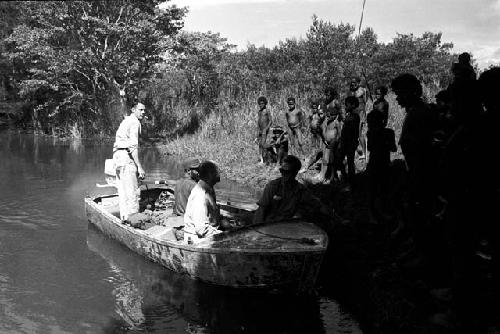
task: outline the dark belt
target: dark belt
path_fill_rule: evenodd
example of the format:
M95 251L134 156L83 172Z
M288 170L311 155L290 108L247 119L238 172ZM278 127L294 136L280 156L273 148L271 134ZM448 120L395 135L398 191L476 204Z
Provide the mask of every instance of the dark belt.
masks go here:
M126 150L128 152L129 149L127 148L118 148L114 150L113 153L118 151L121 150Z

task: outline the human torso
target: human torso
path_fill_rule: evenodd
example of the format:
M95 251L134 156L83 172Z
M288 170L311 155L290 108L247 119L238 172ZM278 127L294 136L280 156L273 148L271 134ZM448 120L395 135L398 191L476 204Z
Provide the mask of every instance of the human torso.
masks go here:
M315 134L320 133L322 130L322 125L325 119L324 115L321 111L317 110L311 115L311 119L310 128L312 133Z
M390 153L393 148L394 144L394 131L390 129L384 128L374 130L369 130L367 134L368 140L368 149L370 153L370 157L369 164L373 167L378 167L389 166L390 162Z
M215 192L212 188L202 181L199 181L193 188L189 196L184 216L185 230L191 233L203 228L205 224L217 225L220 216L219 209L216 202ZM202 220L197 219L200 210L206 213Z
M329 102L325 101L324 102L321 108L321 109L324 113L326 117L335 117L341 115L342 112L340 103L337 99L333 99L333 100Z
M359 115L355 112L349 112L346 116L342 130L342 135L341 137L342 145L347 148L352 148L353 146L357 146L359 134L359 127L360 119Z
M128 116L121 122L119 127L116 132L115 139L114 147L121 148L127 148L133 145L138 145L138 135L140 131L140 121L133 114Z
M412 155L416 154L420 155L430 153L433 139L433 129L434 127L432 113L428 105L423 102L421 102L413 106L407 108L405 120L404 120L401 134L399 142L406 159L408 155Z
M195 181L189 178L185 178L178 181L175 187L175 203L174 210L177 215L182 215L185 213L187 202L192 190L196 185Z
M301 203L302 199L302 186L296 181L289 185L284 185L281 178L279 178L270 182L268 191L270 192L269 196L271 196L270 205L267 209L269 213L266 218L267 221L273 220L290 219L296 214L297 210Z
M288 125L291 128L295 128L299 126L300 126L301 120L301 111L296 108L292 110L288 110L286 113L286 117Z
M385 99L381 98L381 99L376 100L373 107L375 108L373 109L380 111L382 114L384 125L386 125L388 120L389 105L387 101Z
M261 110L259 110L258 115L258 122L259 132L261 133L266 130L271 122L271 116L269 110L265 109Z
M356 90L352 90L350 91L350 95L355 97L358 99L359 105L356 109L355 111L360 117L361 122L365 122L366 114L366 106L367 98L366 89L362 87L358 87Z
M121 122L119 127L116 132L115 141L113 147L113 157L116 166L122 166L134 163L129 153L138 147L138 139L141 127L140 122L134 114L128 116Z
M340 137L342 126L340 122L338 121L337 117L329 117L326 122L325 130L324 135L326 142L330 145L335 143Z

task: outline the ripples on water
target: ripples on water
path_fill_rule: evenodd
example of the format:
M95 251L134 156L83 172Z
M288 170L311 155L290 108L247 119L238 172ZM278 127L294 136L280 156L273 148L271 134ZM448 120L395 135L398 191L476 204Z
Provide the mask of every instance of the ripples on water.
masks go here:
M205 285L168 271L146 260L99 233L86 223L83 202L84 196L113 191L95 187L96 182L103 182L104 159L111 155L111 143L106 144L91 142L65 142L4 131L0 135L0 333L234 333L361 333L356 323L335 301L323 296L306 299L293 299L269 295L260 295ZM174 163L161 162L155 149L149 149L142 154L147 173L153 179L179 176L178 166ZM246 192L244 188L224 181L222 187L234 197Z

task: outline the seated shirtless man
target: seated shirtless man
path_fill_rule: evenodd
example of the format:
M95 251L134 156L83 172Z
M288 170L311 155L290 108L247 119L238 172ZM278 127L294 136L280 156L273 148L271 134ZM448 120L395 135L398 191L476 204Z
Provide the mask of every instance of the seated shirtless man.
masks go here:
M287 100L288 107L288 111L285 113L287 124L289 128L289 138L291 142L293 148L303 154L302 141L302 135L301 128L303 121L304 116L302 111L296 108L296 102L294 97L289 97Z

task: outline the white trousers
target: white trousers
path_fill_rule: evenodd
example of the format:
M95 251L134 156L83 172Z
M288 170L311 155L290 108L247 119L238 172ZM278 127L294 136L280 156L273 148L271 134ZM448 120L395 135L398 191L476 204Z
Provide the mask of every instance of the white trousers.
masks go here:
M137 167L133 164L128 164L117 168L117 187L119 198L120 218L125 221L131 214L139 212L140 189L138 185L137 172Z

